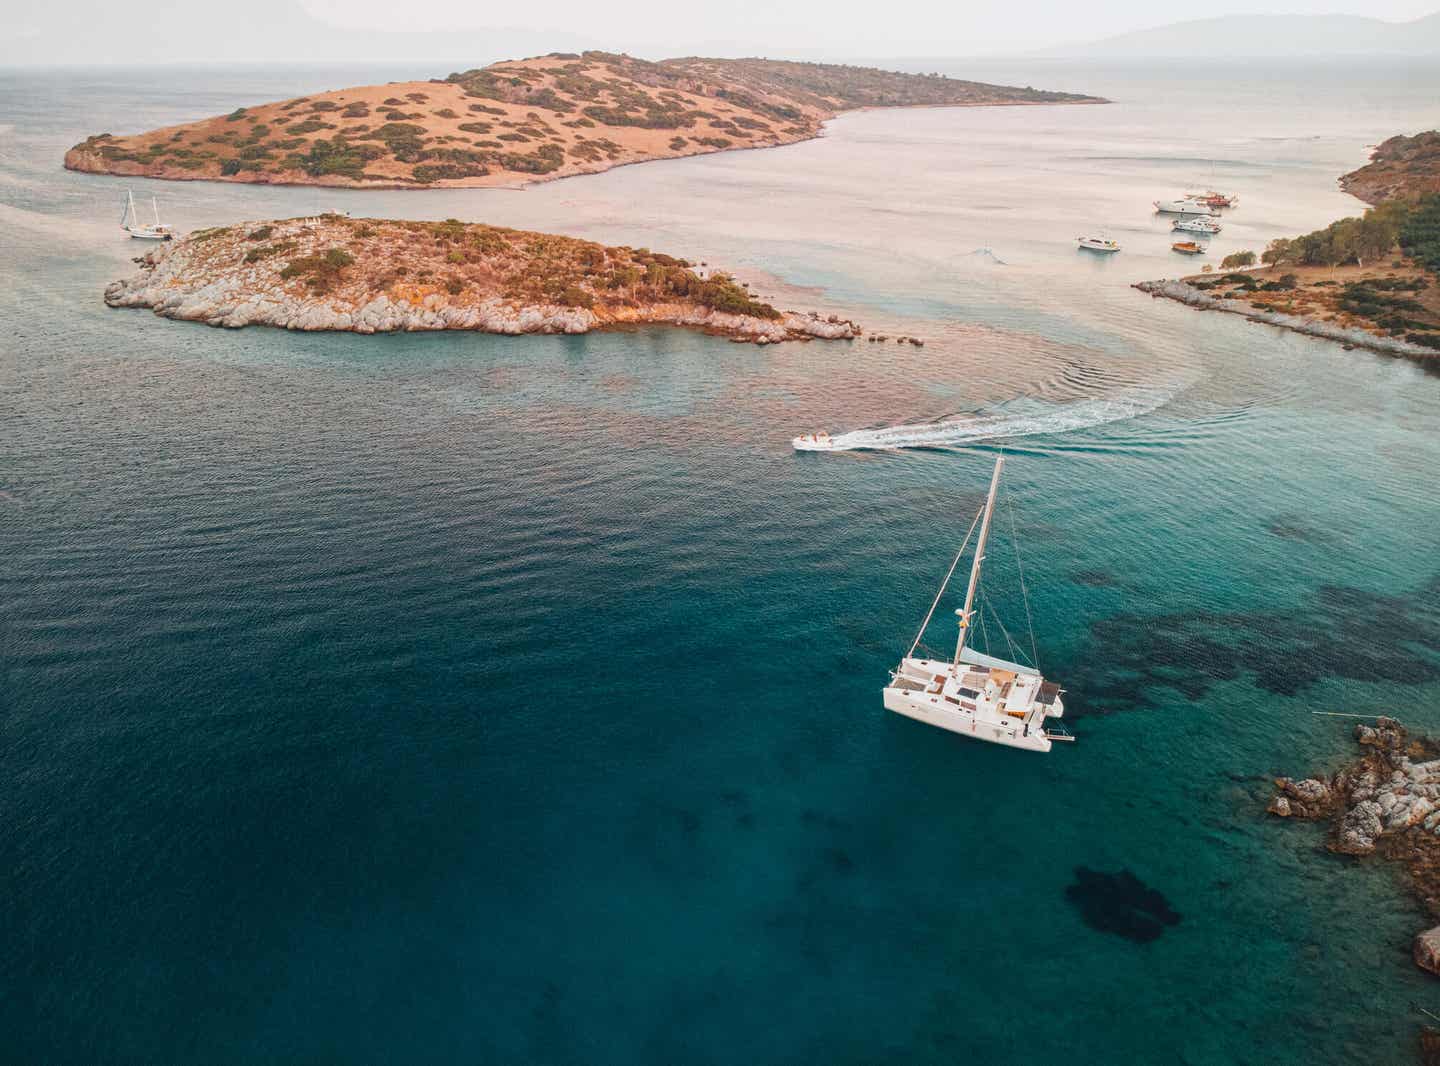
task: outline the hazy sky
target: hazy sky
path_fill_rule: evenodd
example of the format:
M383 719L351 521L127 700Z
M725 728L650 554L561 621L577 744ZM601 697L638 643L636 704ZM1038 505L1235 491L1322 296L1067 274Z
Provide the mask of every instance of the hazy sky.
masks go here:
M1219 0L1192 5L1157 4L1151 0L1009 0L978 3L952 0L886 0L882 4L827 0L723 0L717 3L668 0L553 0L531 5L486 5L467 0L431 0L399 6L391 0L304 0L305 8L330 23L356 27L398 29L396 11L403 11L405 29L504 27L565 30L595 37L669 45L721 43L785 45L789 49L842 50L861 55L960 55L1033 49L1074 41L1083 41L1194 18L1234 14L1356 14L1396 21L1424 16L1440 6L1433 0Z
M1232 14L1334 14L1337 0L1208 0L1186 8L1143 0L1011 0L976 3L963 0L890 0L869 4L831 0L549 0L539 3L484 4L469 0L151 0L136 4L112 0L25 0L8 5L0 41L0 64L93 63L197 63L240 60L467 59L477 63L522 55L597 47L655 58L680 54L760 55L841 59L966 56L1033 51L1204 16ZM1338 0L1351 13L1401 22L1431 13L1440 0Z

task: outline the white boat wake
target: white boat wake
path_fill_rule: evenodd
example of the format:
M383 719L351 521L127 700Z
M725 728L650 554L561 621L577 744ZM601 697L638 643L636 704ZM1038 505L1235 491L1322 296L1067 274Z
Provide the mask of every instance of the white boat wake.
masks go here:
M1007 404L990 412L955 420L924 424L902 425L870 430L857 430L819 438L795 438L796 450L842 451L954 446L984 440L1069 432L1133 418L1156 410L1172 398L1174 391L1137 391L1063 405L1054 405L1027 399Z

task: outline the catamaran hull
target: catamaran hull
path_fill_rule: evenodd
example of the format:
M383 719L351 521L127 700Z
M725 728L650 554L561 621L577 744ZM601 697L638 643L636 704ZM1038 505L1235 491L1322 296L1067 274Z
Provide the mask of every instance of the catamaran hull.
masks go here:
M978 721L974 715L955 709L937 697L924 693L910 693L888 687L883 690L883 699L886 709L927 724L970 738L1031 751L1048 752L1053 745L1041 729L1032 726L1027 734L1024 724L1017 720L1014 727L983 720Z

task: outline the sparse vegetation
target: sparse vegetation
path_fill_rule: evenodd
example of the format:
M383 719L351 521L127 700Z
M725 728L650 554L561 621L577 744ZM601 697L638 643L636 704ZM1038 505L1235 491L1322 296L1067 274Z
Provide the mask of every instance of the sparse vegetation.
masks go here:
M814 136L825 119L844 108L912 104L961 104L1082 100L1087 98L847 66L752 60L679 59L657 63L595 50L569 59L552 56L495 64L423 83L423 89L402 85L350 89L249 108L174 131L121 138L90 138L67 154L67 165L94 171L124 164L164 176L168 167L237 180L312 180L351 185L424 185L452 181L476 184L569 172L659 155L785 143ZM168 154L166 141L183 138L189 129L211 154ZM558 127L595 132L563 147ZM660 142L633 134L638 130L677 131ZM382 121L375 129L350 123L373 115ZM455 133L459 131L486 139L467 141Z

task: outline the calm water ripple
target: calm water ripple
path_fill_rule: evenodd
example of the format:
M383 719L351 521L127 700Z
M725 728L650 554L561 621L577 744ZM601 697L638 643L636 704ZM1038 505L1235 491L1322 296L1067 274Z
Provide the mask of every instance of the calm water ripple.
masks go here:
M1421 917L1383 869L1324 862L1317 834L1261 815L1270 776L1335 763L1350 742L1318 709L1402 713L1414 726L1439 730L1440 380L1411 366L1143 298L1128 283L1180 271L1150 200L1211 182L1240 192L1217 255L1358 210L1333 184L1381 136L1437 125L1435 71L1410 67L1106 69L1037 63L965 69L969 76L1103 92L1113 107L854 113L807 145L644 166L515 192L354 192L158 183L164 209L183 228L324 209L552 229L726 263L785 304L841 309L908 343L747 347L665 329L574 338L358 337L215 331L102 308L98 294L135 253L112 223L123 182L57 170L63 148L98 128L147 128L268 98L374 78L371 71L233 70L144 73L1 73L0 399L0 758L11 786L0 800L5 1055L21 1062L491 1061L544 1063L1103 1062L1410 1061L1414 1000L1430 994L1405 954ZM1018 633L1022 564L1045 668L1066 683L1080 743L1041 759L971 744L881 713L878 688L919 621L1002 445L1011 458L986 595ZM1132 872L1182 918L1145 944L1098 929L1066 895L1078 869ZM821 427L888 450L796 456L789 437ZM1107 227L1127 248L1107 261L1074 253L1074 233Z

